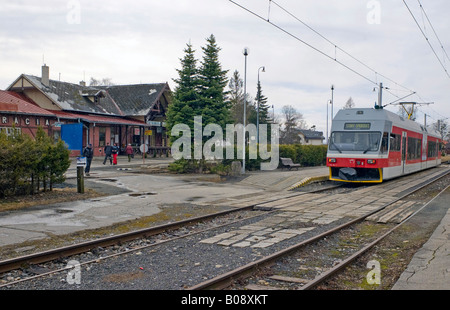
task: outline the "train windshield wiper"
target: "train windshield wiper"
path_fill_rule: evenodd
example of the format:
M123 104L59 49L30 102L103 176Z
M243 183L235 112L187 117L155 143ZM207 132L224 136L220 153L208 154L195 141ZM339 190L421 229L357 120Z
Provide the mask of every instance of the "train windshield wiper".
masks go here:
M371 150L372 147L370 146L362 152L364 153L362 154L366 154L369 150Z
M338 149L339 153L343 153L342 152L332 140L331 142L332 146L333 144L336 149L337 151Z

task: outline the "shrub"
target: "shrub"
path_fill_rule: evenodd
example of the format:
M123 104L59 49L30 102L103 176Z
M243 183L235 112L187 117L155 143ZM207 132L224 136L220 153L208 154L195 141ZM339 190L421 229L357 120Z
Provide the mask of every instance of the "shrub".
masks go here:
M13 135L7 136L5 132L0 132L0 197L10 196L20 194L32 194L39 190L40 184L43 185L44 190L52 189L54 183L62 183L65 179L64 174L70 166L69 152L61 140L55 145L42 128L38 128L35 141L27 135L14 131Z

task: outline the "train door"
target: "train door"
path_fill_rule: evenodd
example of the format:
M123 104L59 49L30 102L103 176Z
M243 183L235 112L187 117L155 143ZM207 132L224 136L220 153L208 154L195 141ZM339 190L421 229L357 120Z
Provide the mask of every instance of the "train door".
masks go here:
M422 146L421 163L421 167L422 169L427 168L427 158L428 152L427 154L428 142L427 135L425 134L423 134Z
M402 151L401 160L402 170L402 174L405 174L405 170L406 156L407 144L406 146L407 140L407 132L402 132Z

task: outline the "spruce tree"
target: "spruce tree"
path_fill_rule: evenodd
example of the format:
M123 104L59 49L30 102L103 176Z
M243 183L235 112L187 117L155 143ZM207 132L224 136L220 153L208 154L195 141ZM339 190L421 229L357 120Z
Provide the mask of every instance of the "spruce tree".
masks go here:
M229 109L229 104L226 100L226 93L225 88L228 82L226 70L222 70L218 55L220 49L216 43L215 37L212 34L207 40L207 45L202 48L204 55L200 67L196 67L196 61L191 44L188 44L184 51L185 55L181 62L181 69L177 70L179 78L174 80L177 84L174 90L172 103L169 106L167 114L167 125L170 133L173 127L178 124L184 124L188 125L192 133L194 130L194 116L202 116L202 129L209 124L218 124L224 130L231 119ZM175 162L172 166L173 170L180 171L186 171L196 167L202 170L204 165L204 157L198 163L195 159L187 160L184 158ZM191 137L191 158L197 158L198 154L192 154L195 149L194 140L194 134ZM210 137L203 137L201 148L203 151L203 145ZM171 143L175 142L180 136L171 136Z
M257 95L255 99L255 109L257 109L258 107L258 99L259 97L259 124L267 124L271 122L271 120L269 116L269 106L267 103L268 99L267 97L263 95L262 91L261 84L262 83L258 82L257 89Z
M254 100L254 103L251 108L250 113L249 122L254 124L257 125L257 115L259 114L259 120L259 124L267 124L271 123L271 119L269 117L269 110L268 112L269 107L267 103L267 97L265 97L262 93L261 85L258 81L257 88L257 94ZM258 96L259 98L259 113L258 112Z
M184 59L180 59L181 63L181 69L176 69L179 75L179 79L173 79L177 85L174 90L172 103L169 105L167 113L167 120L166 120L169 132L177 124L187 124L193 131L193 118L200 110L199 103L200 103L197 90L198 86L197 71L196 64L195 53L190 42L184 50L185 54ZM176 140L178 137L171 137L171 141Z
M196 115L202 115L203 119L203 126L214 123L219 125L225 130L226 124L231 123L231 117L229 109L231 105L226 100L227 93L224 88L228 85L227 70L223 70L219 61L219 53L220 49L217 45L214 35L212 35L206 39L207 45L202 48L204 55L198 72L199 86L198 91L201 102L201 113L196 113Z

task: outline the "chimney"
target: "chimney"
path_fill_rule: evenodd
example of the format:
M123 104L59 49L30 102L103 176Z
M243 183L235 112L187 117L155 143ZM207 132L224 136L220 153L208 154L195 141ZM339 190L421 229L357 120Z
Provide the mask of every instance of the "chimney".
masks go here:
M45 63L42 67L42 77L41 81L44 86L49 87L49 68Z

